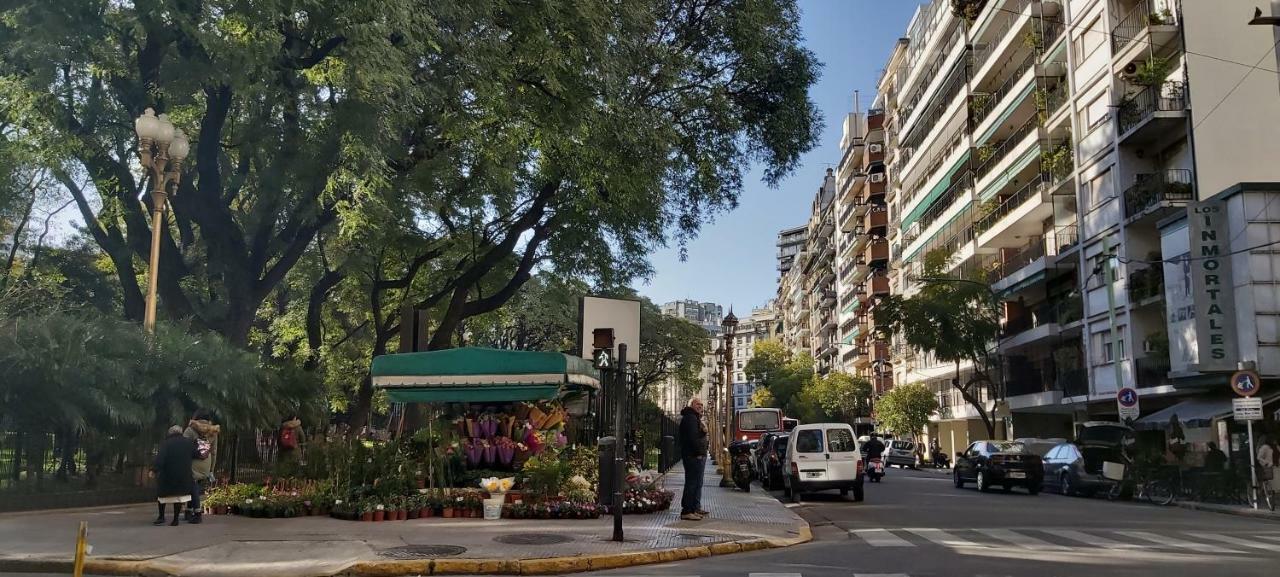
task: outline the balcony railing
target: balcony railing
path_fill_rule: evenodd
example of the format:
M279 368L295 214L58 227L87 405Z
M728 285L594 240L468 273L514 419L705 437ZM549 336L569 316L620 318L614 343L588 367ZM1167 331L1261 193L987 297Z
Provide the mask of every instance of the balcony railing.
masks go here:
M1167 169L1160 172L1140 174L1136 175L1136 182L1124 191L1125 212L1127 218L1140 214L1162 202L1184 204L1193 200L1192 183L1192 172L1188 169Z
M994 261L990 266L985 281L994 283L1029 265L1046 255L1045 244L1042 239L1038 238L1020 248L1017 252L1010 255L1002 261Z
M1157 112L1169 112L1186 110L1185 87L1181 82L1167 82L1160 86L1149 86L1132 97L1126 99L1121 102L1118 113L1119 132L1122 136Z
M1082 301L1078 298L1064 297L1042 303L1031 310L1030 314L1024 314L1016 319L1008 320L1001 331L1001 338L1008 338L1044 325L1053 324L1068 324L1081 319L1082 313L1081 307Z
M1023 16L1023 10L1033 2L1030 0L1018 0L1008 3L992 18L999 18L1001 21L986 25L990 39L985 43L974 48L973 52L974 70L981 69L994 53L1011 29Z
M911 127L909 134L905 135L902 142L902 148L913 151L919 147L927 138L934 128L946 116L942 113L950 103L965 86L968 78L968 58L961 58L954 66L926 109L920 112L922 120Z
M1158 265L1131 271L1128 280L1128 288L1129 302L1136 303L1152 298L1164 296L1164 274L1162 266Z
M1166 385L1170 383L1168 374L1170 370L1170 362L1166 355L1161 354L1139 358L1135 360L1138 387L1143 388Z
M975 171L975 176L980 178L989 172L1013 150L1021 141L1041 127L1038 116L1033 116L1012 134L993 147L989 145L984 145L978 149L979 164Z
M1057 388L1063 392L1064 396L1071 397L1089 395L1088 370L1084 368L1075 368L1063 371L1057 377Z
M955 201L958 197L972 188L973 184L973 171L966 171L956 179L951 184L918 219L918 226L922 229L926 228L938 219Z
M1008 197L989 213L978 220L975 225L975 233L980 235L993 227L998 222L1007 216L1027 201L1039 195L1052 179L1051 175L1039 174L1017 191Z
M1059 227L1055 232L1052 240L1053 254L1061 254L1074 247L1079 243L1079 238L1078 225L1072 224L1067 226Z
M912 181L917 185L916 190L910 197L912 203L927 191L923 185L931 179L940 171L946 167L945 161L964 143L967 132L966 128L962 126L954 130L954 135L949 139L944 147L938 149L925 165L927 170Z
M1141 34L1143 30L1152 25L1176 25L1172 12L1165 10L1159 13L1152 11L1149 0L1141 0L1122 19L1113 31L1112 36L1113 53L1119 53Z
M1013 88L1034 65L1037 59L1036 54L1030 54L1022 62L1015 66L1013 71L1004 83L989 94L976 94L971 97L970 104L973 125L976 126L983 122L992 112L1008 99Z

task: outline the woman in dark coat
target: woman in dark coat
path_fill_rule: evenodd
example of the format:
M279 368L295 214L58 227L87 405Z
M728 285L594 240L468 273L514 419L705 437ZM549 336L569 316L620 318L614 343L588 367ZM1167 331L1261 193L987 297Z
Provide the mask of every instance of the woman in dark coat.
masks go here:
M158 508L158 516L153 525L163 525L165 521L165 504L172 504L173 519L170 525L176 527L179 523L179 517L184 503L191 500L193 480L192 464L197 452L197 447L194 441L183 436L183 428L175 425L169 429L166 439L160 444L154 467L156 477Z

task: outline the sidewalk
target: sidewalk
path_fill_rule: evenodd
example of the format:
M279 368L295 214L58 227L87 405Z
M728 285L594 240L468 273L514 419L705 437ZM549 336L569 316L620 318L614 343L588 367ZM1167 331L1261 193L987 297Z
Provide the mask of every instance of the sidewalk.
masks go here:
M279 577L435 575L454 574L556 574L630 566L799 544L812 539L808 524L775 499L759 492L745 493L721 487L710 465L703 494L703 507L713 514L702 522L680 521L678 505L664 513L624 516L625 542L611 542L612 517L595 520L524 520L430 519L375 523L350 522L323 517L284 519L253 519L234 516L206 516L202 525L150 526L156 510L153 504L86 510L0 514L0 572L70 572L78 521L88 521L92 551L85 572L96 574L201 577L268 575ZM679 497L684 473L678 466L665 477L665 486Z
M1190 502L1177 502L1176 505L1182 508L1186 509L1219 513L1247 517L1262 520L1266 520L1280 522L1280 511L1270 511L1264 508L1256 510L1249 506L1243 505L1231 505L1210 503Z

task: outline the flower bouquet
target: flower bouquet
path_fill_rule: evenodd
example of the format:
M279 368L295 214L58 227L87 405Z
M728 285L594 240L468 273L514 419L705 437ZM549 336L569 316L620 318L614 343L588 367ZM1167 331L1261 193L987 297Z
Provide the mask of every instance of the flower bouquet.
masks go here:
M526 461L532 456L531 452L528 446L522 442L516 442L514 445L514 453L511 465L516 469L521 469Z
M487 439L480 439L479 444L483 452L483 463L495 463L495 446Z
M494 440L496 459L495 463L507 466L511 465L515 454L516 446L509 437L499 437Z
M490 477L479 480L479 486L492 496L499 496L504 494L514 486L515 481L514 477L508 477L502 478L494 477Z
M506 414L497 416L498 422L498 428L497 435L504 437L512 437L512 433L516 420L514 416L504 415Z
M542 438L539 435L537 431L531 428L527 428L524 442L529 448L531 454L538 455L542 453L545 448Z
M480 443L466 438L463 442L463 448L466 458L468 466L475 467L481 463L484 456L484 450Z

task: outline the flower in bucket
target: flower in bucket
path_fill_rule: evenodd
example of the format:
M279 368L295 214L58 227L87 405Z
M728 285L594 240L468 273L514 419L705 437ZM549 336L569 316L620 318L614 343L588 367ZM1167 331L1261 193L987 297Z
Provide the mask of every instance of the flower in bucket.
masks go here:
M480 487L491 494L496 493L506 493L514 484L514 477L509 477L505 478L489 477L480 480Z

